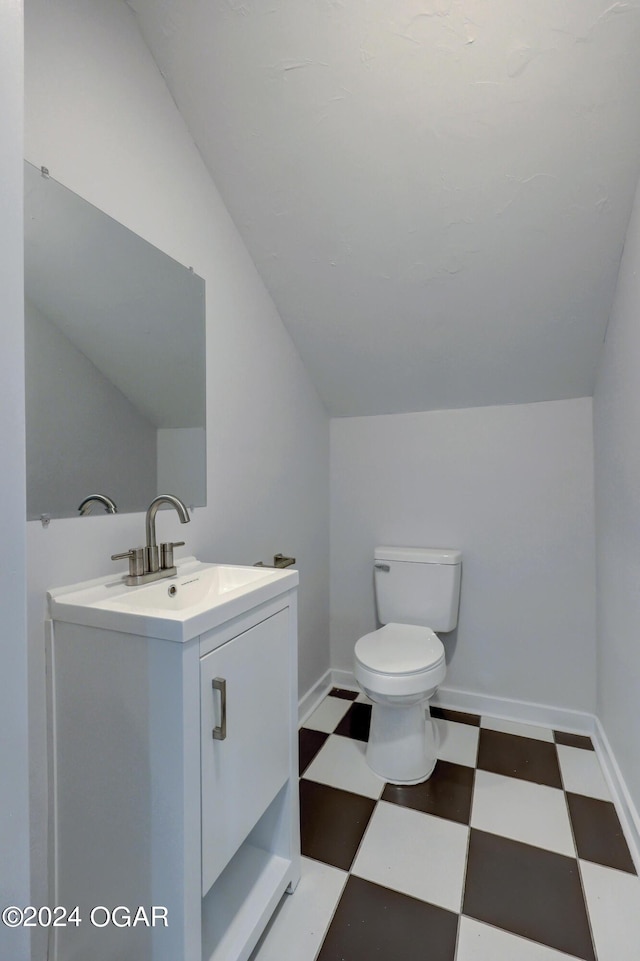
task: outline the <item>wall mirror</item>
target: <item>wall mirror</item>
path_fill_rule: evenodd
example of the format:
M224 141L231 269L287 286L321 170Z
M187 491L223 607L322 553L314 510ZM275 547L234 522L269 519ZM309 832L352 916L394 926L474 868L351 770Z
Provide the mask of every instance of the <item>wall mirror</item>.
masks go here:
M100 493L113 500L119 512L144 511L157 493L174 493L190 506L204 506L206 497L205 372L205 293L202 279L29 163L25 163L25 314L27 518L79 516L79 506L89 494ZM105 510L99 503L91 505L93 514Z

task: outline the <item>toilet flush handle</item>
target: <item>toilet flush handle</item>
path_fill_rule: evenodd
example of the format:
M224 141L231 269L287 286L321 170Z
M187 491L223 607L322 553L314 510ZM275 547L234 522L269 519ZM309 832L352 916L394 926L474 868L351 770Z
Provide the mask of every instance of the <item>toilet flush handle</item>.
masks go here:
M381 563L375 563L374 567L376 568L374 569L384 572L390 572L390 565Z

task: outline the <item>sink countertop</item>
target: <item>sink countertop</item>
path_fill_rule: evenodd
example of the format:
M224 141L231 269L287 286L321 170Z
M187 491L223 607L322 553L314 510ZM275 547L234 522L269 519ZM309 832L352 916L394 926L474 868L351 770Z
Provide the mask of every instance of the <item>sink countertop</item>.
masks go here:
M298 570L216 564L199 561L193 556L176 561L177 573L172 577L132 587L125 585L124 575L109 576L47 591L49 614L52 620L72 623L179 642L183 642L202 634L298 586Z

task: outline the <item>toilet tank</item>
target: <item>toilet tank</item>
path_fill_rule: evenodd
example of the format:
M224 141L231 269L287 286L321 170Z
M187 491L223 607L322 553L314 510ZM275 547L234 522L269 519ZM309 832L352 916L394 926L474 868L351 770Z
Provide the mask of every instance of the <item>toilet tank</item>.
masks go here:
M377 612L380 624L401 623L426 626L437 632L447 632L456 628L458 617L462 551L452 549L377 547L374 553L374 572Z

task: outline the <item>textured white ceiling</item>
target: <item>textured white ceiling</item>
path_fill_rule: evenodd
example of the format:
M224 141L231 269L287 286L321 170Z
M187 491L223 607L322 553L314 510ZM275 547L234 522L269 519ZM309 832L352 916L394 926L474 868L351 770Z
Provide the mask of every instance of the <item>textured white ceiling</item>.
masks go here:
M596 359L604 334L640 161L640 0L234 0L129 0L156 60L227 205L331 414L370 414L558 399L592 394Z

